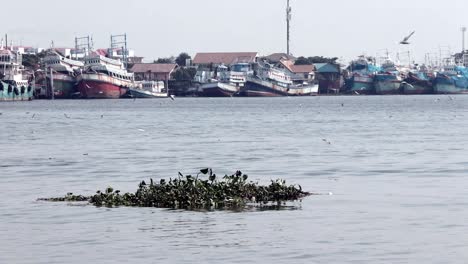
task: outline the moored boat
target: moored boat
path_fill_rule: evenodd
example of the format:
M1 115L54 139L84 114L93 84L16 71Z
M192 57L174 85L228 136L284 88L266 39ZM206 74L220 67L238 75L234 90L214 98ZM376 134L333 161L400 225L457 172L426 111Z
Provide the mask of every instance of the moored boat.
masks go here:
M247 77L246 85L241 90L240 95L252 97L267 97L290 96L310 96L318 94L318 84L311 84L307 83L299 84L293 84L291 77L282 69L276 68L269 64L264 62L259 62L256 70L256 74Z
M74 97L78 91L77 86L77 76L80 70L84 67L84 63L80 61L69 59L61 55L55 51L51 50L48 54L43 60L46 68L47 83L46 85L49 97L52 97L52 92L54 98L61 99L69 99Z
M108 58L101 55L94 54L85 58L85 67L83 73L78 78L79 83L78 88L82 98L95 99L115 99L123 97L130 89L135 87L134 77L133 73L129 73L125 68L123 63L119 60Z
M374 79L375 93L379 95L398 94L402 91L400 90L402 79L399 72L394 63L390 58L387 58L382 65L382 71L376 74L375 75Z
M433 86L430 77L426 71L422 70L417 70L419 71L409 72L407 78L405 78L401 85L404 94L412 95L413 94L431 94L433 91Z
M247 76L253 74L250 64L246 63L235 63L229 67L221 65L216 68L215 78L209 79L208 82L201 84L201 88L203 96L212 97L228 97L232 96L237 95L245 84L247 80Z
M166 88L165 90L164 82L160 81L140 81L142 82L137 82L135 87L129 89L129 94L131 98L168 98L168 93Z
M374 77L377 72L380 71L380 67L376 66L372 58L366 58L363 56L361 56L357 59L352 61L346 70L350 73L345 80L348 92L354 94L371 94L375 93L374 81Z
M466 68L462 66L447 65L442 72L438 72L433 82L434 89L434 93L439 94L461 94L468 93L468 72Z
M25 76L24 73L24 68L22 64L22 56L19 52L14 52L8 49L0 49L0 73L1 77L0 84L0 101L28 101L33 99L34 90L33 86Z

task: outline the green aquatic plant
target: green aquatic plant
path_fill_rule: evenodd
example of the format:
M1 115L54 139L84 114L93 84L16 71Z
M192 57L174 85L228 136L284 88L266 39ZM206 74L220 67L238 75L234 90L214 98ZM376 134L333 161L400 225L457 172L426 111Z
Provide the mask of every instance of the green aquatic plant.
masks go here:
M180 171L177 178L167 180L163 179L156 182L151 179L149 183L143 181L139 183L138 190L134 193L127 193L123 194L118 190L109 187L103 191L98 191L92 196L75 196L70 193L65 197L61 198L57 198L41 199L41 200L57 202L78 202L87 201L92 204L99 207L103 206L112 207L124 206L139 207L150 207L193 210L202 209L232 209L241 208L249 204L266 205L273 203L280 205L287 201L294 201L299 200L312 194L302 191L301 186L289 185L283 180L276 180L265 186L259 184L248 180L248 176L239 171L232 175L227 175L220 177L213 173L211 169L203 169L196 175L183 175Z

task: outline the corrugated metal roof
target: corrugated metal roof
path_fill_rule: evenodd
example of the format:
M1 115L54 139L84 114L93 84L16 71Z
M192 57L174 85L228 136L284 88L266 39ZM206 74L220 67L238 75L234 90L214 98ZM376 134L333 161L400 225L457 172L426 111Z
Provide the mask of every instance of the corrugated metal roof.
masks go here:
M176 69L178 65L176 64L172 64L152 63L136 63L138 64L134 64L130 70L131 72L140 73L152 72L153 73L169 73Z
M222 52L216 53L197 53L193 61L194 64L223 64L230 65L236 63L251 63L255 62L255 58L257 57L258 52Z
M328 63L316 63L314 64L317 70L317 72L322 73L339 73L340 71L339 66L337 65L332 64Z
M271 62L275 62L273 63L279 62L284 59L289 60L295 61L297 59L294 56L286 54L287 53L274 53L270 55L265 57L263 57Z

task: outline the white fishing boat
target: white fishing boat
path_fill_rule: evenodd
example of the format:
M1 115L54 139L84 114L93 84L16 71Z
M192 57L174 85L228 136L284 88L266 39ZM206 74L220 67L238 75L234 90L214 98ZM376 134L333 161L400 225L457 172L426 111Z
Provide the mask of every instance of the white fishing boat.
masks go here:
M230 68L224 65L218 66L216 70L216 74L215 78L209 79L208 82L202 84L201 88L204 95L210 97L229 97L239 93L240 89L244 86L247 80L247 76L253 74L253 72L249 63L237 63L230 66Z
M126 94L130 88L134 88L135 86L134 75L126 70L122 61L106 57L98 54L94 54L85 58L85 67L83 73L78 78L79 83L78 87L81 97L92 99L115 99L120 98Z
M2 48L0 51L0 73L1 77L0 82L0 101L19 101L32 100L33 96L34 90L28 79L24 76L24 67L22 64L22 55L18 52L14 52L7 48Z
M168 97L168 93L163 81L139 81L141 82L136 82L136 87L134 88L130 88L129 91L130 97L135 98L166 98Z
M84 66L84 63L80 61L70 59L63 56L57 52L55 50L51 49L43 60L44 65L46 69L47 83L48 93L52 98L52 92L54 98L58 98L65 99L72 98L74 94L78 93L77 86L77 77Z

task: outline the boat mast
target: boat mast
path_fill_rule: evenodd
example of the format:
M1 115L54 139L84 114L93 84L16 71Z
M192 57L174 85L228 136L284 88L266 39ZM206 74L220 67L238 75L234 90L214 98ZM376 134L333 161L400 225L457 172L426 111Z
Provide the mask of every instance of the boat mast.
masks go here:
M78 53L79 52L83 51L84 57L88 56L91 49L92 49L92 45L91 44L92 40L90 36L86 36L84 37L75 37L75 60L79 60Z
M286 16L287 28L287 55L290 55L290 23L292 15L291 14L292 8L291 10L290 4L290 0L287 0Z

